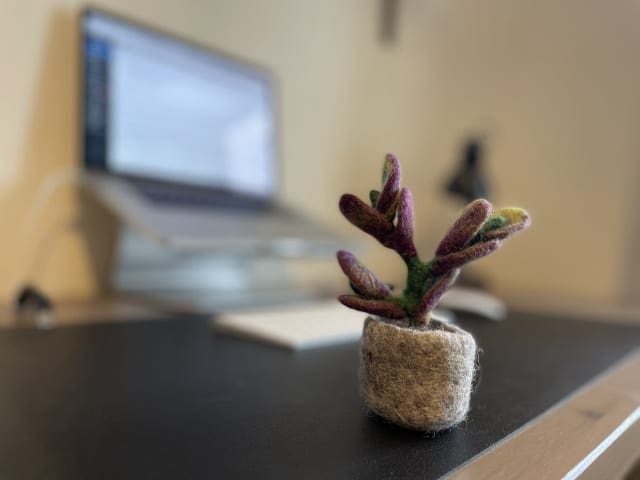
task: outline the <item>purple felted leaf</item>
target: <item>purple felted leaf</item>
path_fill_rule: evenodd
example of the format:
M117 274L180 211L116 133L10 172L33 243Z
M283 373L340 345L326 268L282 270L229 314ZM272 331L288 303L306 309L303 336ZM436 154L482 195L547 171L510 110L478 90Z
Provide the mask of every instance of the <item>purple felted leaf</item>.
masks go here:
M400 181L401 173L399 163L395 156L391 154L387 154L383 168L383 186L376 203L376 209L391 221L395 215L400 187Z
M483 238L486 240L496 239L501 240L505 239L517 232L528 228L531 224L531 219L527 212L521 209L504 209L501 211L495 213L497 214L508 211L516 211L517 214L513 214L509 216L505 216L510 223L502 227L483 233Z
M391 237L394 231L394 225L374 208L368 205L352 194L343 194L339 203L339 207L342 213L348 221L365 232L371 235L383 244L384 246L391 247Z
M387 153L385 156L385 160L383 164L382 176L381 183L384 186L392 172L396 171L396 172L400 173L400 167L399 162L395 156L395 155L391 153Z
M394 249L401 255L411 257L417 256L417 252L413 241L414 229L414 224L413 201L412 194L408 188L403 188L400 193L399 198L398 213L396 229L394 236Z
M349 279L351 284L355 291L364 297L368 298L379 299L387 297L391 292L386 284L377 279L375 275L361 263L357 259L354 255L346 251L339 251L337 254L337 259L342 270Z
M453 269L459 268L465 264L483 257L491 253L501 246L500 240L490 240L482 242L444 256L436 257L431 270L434 275L441 275Z
M354 295L342 295L337 298L342 304L350 308L376 315L383 318L394 319L402 319L407 317L406 312L398 305L389 301L380 300L364 299Z
M471 240L491 214L492 206L486 199L479 199L470 203L463 211L458 219L441 241L436 250L436 255L441 256L449 254L463 248L468 241Z
M421 317L436 307L440 299L453 284L458 276L460 269L453 269L441 276L423 296L417 311L417 316Z
M519 231L523 230L528 227L531 223L517 223L519 224L508 225L504 227L490 231L484 234L483 237L486 240L490 240L494 239L503 240L511 236Z

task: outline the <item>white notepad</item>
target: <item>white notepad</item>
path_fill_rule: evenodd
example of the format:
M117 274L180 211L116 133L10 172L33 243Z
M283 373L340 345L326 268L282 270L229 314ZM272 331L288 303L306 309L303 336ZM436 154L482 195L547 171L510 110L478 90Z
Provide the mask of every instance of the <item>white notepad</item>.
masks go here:
M222 332L247 339L275 345L294 350L299 350L332 345L360 340L366 313L355 311L343 306L335 300L330 301L304 304L275 308L269 308L240 312L223 313L216 318L213 324L216 331Z

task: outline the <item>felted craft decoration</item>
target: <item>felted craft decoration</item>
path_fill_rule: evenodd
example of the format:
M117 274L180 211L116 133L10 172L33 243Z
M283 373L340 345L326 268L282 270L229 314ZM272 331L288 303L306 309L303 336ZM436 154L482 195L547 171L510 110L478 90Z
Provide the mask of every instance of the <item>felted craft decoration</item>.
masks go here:
M472 335L457 327L431 320L431 328L409 328L368 318L363 335L361 354L361 391L366 403L372 411L396 424L407 428L428 431L437 431L451 427L464 418L468 410L476 355L476 344Z
M400 188L400 164L393 155L388 154L384 162L381 190L371 190L369 204L350 194L342 195L339 205L342 214L353 224L399 254L407 266L407 285L400 295L394 294L390 286L381 281L352 254L341 250L337 255L340 266L350 282L354 294L340 296L339 301L348 307L371 314L364 326L360 363L361 393L368 407L377 414L403 427L425 431L438 431L452 427L464 419L468 411L475 366L476 344L472 336L459 328L431 320L431 313L447 290L454 282L462 266L496 251L505 239L530 225L530 216L521 208L507 208L495 211L487 200L479 199L468 204L436 248L435 256L427 262L420 259L413 240L414 228L412 195L408 188Z

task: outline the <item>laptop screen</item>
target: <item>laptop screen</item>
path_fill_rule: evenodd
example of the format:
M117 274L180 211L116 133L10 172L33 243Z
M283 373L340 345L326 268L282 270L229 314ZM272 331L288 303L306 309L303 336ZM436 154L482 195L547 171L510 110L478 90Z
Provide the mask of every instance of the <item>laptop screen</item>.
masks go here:
M95 10L87 10L82 18L84 86L84 162L86 167L117 174L216 189L265 198L273 197L277 186L276 119L271 77L267 72L260 69Z

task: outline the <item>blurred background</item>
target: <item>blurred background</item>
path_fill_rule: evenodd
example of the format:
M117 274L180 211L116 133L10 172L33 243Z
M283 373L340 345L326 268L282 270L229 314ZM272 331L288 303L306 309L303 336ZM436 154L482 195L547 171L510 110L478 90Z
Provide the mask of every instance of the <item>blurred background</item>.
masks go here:
M378 182L384 153L395 152L404 167L404 184L414 191L417 246L427 257L463 204L446 193L444 187L458 167L468 139L483 138L483 170L490 184L492 202L498 206L519 205L531 212L534 227L473 268L495 294L514 305L542 308L632 308L640 302L639 224L640 92L640 3L634 1L605 2L576 0L531 2L450 0L326 0L319 2L292 0L115 0L94 2L98 6L269 68L279 81L281 183L276 197L341 235L362 242L362 258L376 273L395 284L403 282L404 267L392 252L386 252L358 232L340 216L336 201L346 191L365 197ZM0 243L0 302L8 305L25 282L34 283L54 301L76 301L102 297L108 291L118 220L87 191L69 183L42 197L43 181L79 164L79 2L60 0L3 0L0 30L0 57L4 59L0 87L4 98L0 116L0 214L4 222ZM289 267L298 282L316 281L329 290L346 288L346 283L332 258L300 258ZM32 218L34 199L47 199Z

